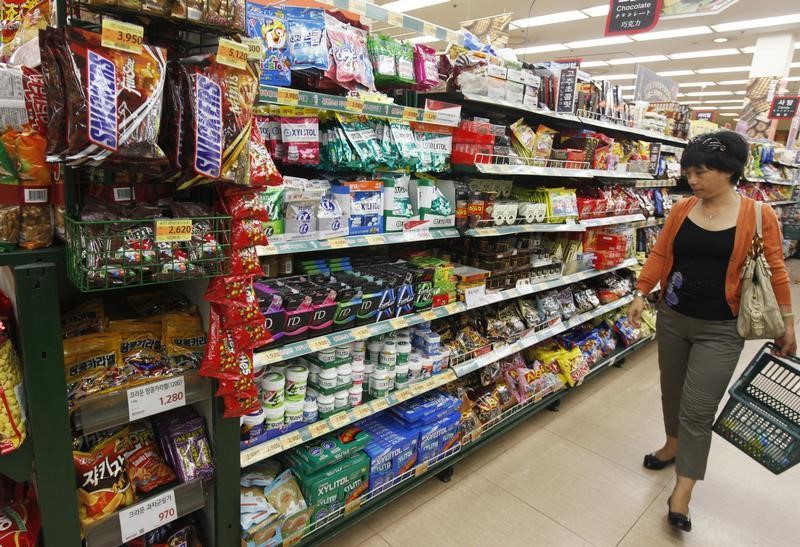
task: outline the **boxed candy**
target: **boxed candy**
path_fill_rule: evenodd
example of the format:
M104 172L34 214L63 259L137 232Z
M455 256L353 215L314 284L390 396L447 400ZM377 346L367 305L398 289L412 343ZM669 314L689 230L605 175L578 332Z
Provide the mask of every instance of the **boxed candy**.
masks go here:
M296 474L310 475L325 468L348 458L358 452L363 450L370 440L371 436L357 427L350 426L329 435L314 440L289 451L286 456Z
M413 468L417 461L418 431L414 428L405 427L387 415L380 414L359 422L358 426L371 434L372 438L364 450L370 458L369 489L373 490L389 482Z
M420 220L425 222L420 226L430 228L442 228L455 226L455 205L456 201L455 190L455 182L447 180L441 180L435 181L429 178L413 179L410 185L410 194L412 201L412 205L419 213Z
M311 519L312 523L323 518L344 505L358 498L367 491L370 461L368 456L359 451L344 460L313 473L307 474L299 469L293 468L306 501L309 505L314 507Z
M353 182L345 182L333 187L333 195L342 212L342 222L346 224L349 235L361 235L383 233L383 183L379 181L355 181Z

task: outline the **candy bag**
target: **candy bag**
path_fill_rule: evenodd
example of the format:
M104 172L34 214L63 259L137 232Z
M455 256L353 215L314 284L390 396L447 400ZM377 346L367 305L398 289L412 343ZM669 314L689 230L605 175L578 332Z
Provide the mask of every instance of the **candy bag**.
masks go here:
M281 117L281 137L286 149L286 155L283 159L284 163L304 165L318 165L320 160L319 135L319 121L317 117L307 116L309 117Z
M290 64L285 10L275 7L261 5L255 2L247 2L246 15L246 31L248 36L258 38L262 41L265 52L265 57L261 65L260 85L281 86L288 87L291 83Z
M234 337L236 331L223 329L221 325L221 320L217 311L213 308L209 318L209 327L208 340L205 347L205 352L199 372L202 376L212 377L221 379L236 380L239 376L236 359L237 355L236 341Z
M285 10L288 29L288 45L290 57L290 66L292 70L301 70L312 69L327 70L328 62L327 39L325 29L324 10L320 9L287 6Z
M266 191L254 190L244 190L229 188L224 191L223 198L228 213L235 220L245 220L250 219L254 220L269 221L270 217L268 205L262 197Z
M121 355L124 366L123 373L127 380L140 380L146 377L157 376L165 373L166 359L162 350L162 326L160 321L136 321L113 321L109 323L109 331L118 333L121 338Z
M220 311L220 315L226 328L231 328L261 319L261 315L256 295L253 288L251 275L241 275L239 276L224 276L213 278L209 284L204 299L214 304Z
M250 159L249 174L245 180L249 186L254 187L275 186L281 184L282 180L282 176L278 171L268 150L261 132L257 125L253 124L250 129L249 155Z
M164 441L165 451L171 455L170 461L175 472L182 483L197 478L208 480L212 479L214 472L212 456L206 433L205 423L201 417L193 416L187 420L173 421L167 424L165 433L166 437Z
M263 271L260 264L257 254L254 247L245 247L247 248L234 249L231 254L231 273L234 275L263 275Z
M175 373L184 372L188 369L193 369L198 367L204 355L206 343L206 338L200 318L183 314L167 314L162 317L162 346L172 368Z
M271 229L271 223L266 221L247 219L249 220L238 220L232 222L232 247L237 248L265 245L268 245L268 239Z
M121 336L117 333L101 333L73 337L65 339L63 343L65 375L66 375L68 401L71 406L85 397L97 394L120 386L124 380L124 375L122 371L123 363L121 353Z
M417 89L426 90L433 88L439 84L439 75L437 58L435 49L423 44L414 44L414 71L417 87Z

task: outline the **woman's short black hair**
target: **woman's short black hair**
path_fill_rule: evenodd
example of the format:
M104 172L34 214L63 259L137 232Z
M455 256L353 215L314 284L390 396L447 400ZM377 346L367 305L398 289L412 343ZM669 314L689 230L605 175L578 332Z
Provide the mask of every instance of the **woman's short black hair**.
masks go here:
M681 158L681 168L685 170L690 167L713 169L730 174L730 184L736 184L742 176L748 159L749 147L744 137L737 132L723 130L706 134L695 138L690 141Z

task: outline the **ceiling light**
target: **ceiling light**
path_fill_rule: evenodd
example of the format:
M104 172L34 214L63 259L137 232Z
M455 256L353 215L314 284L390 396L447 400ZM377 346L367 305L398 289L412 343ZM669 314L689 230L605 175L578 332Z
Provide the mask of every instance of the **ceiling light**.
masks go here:
M596 47L611 45L615 45L632 42L630 38L626 36L614 36L610 37L579 41L566 43L566 46L571 49L576 49Z
M744 79L740 80L726 80L718 82L718 85L722 86L727 85L742 85L746 84L750 81L749 80Z
M740 52L747 54L751 54L755 53L756 49L756 46L747 46L749 47L740 48Z
M613 81L620 80L627 80L636 78L636 74L619 74L615 75L604 75L595 77L592 79L599 80Z
M576 10L562 12L516 20L510 23L510 27L524 28L550 25L588 18L588 15Z
M609 66L607 65L609 64L604 61L582 61L580 65L580 68L589 68L602 67Z
M406 41L412 44L426 44L439 41L439 38L427 35L416 37Z
M729 48L727 49L722 49L708 50L685 52L671 54L668 56L672 59L690 59L697 58L714 57L740 54L739 50L735 48Z
M719 99L713 100L714 99L705 102L717 104L736 103L740 104L743 103L743 99L725 99L723 100Z
M622 65L629 64L646 63L663 61L667 61L669 59L663 55L653 55L649 56L636 57L624 58L610 59L607 64L614 65Z
M705 106L705 105L700 108L693 109L696 110L716 110L719 108L712 106Z
M519 55L550 52L566 50L568 48L562 44L545 44L547 45L532 46L514 49L513 52Z
M742 106L741 105L739 106L722 106L717 109L721 110L741 110Z
M381 5L384 9L396 12L405 12L441 4L450 1L448 0L399 0Z
M696 73L692 70L677 70L673 71L658 72L658 75L666 77L694 75Z
M786 78L786 81L789 82L795 82L800 81L800 76L793 76L795 77L790 77Z
M734 66L732 67L722 67L712 68L698 69L695 71L699 74L716 74L734 72L749 72L752 68L749 66Z
M632 95L623 95L623 99L626 100L633 100L634 96Z
M720 113L720 116L726 117L730 117L737 116L737 114L733 113Z
M691 27L644 33L630 36L636 41L648 41L672 38L709 34L713 32L711 28L707 26L699 26L695 27Z
M702 101L696 100L691 100L687 101L681 101L681 103L679 104L686 105L691 105L698 104L702 104Z
M618 86L619 89L625 91L633 90L637 87L634 85L625 85L623 86Z
M687 83L679 83L678 86L682 88L685 87L706 87L714 85L714 82L691 82Z
M581 11L591 17L599 17L606 16L609 11L609 6L608 2L607 4L592 7L590 8L582 9Z
M778 16L758 19L753 19L712 25L713 30L717 32L723 32L743 30L749 30L757 28L762 28L766 27L790 25L800 23L800 12L794 14L782 15Z
M734 94L730 91L701 91L697 92L692 92L686 93L686 96L695 97L728 96Z
M729 39L724 37L720 37L713 39L713 42L716 43L724 43L729 41Z
M735 91L734 94L737 95L746 95L746 91Z

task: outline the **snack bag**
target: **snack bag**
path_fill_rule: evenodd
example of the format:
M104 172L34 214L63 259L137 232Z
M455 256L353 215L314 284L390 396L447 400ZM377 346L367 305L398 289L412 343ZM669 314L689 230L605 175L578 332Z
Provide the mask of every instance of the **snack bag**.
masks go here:
M17 547L36 547L39 543L39 534L41 527L41 519L35 496L35 492L32 486L28 486L27 493L23 493L21 488L17 489L11 501L0 505L0 522L2 522L2 529L0 529L0 545L7 545Z
M162 345L169 361L169 365L176 374L184 372L189 369L198 368L205 351L206 337L200 317L177 314L167 314L162 317Z
M261 5L255 2L247 2L246 15L246 31L248 36L258 38L262 41L266 54L261 66L261 74L259 83L263 85L288 87L291 83L291 78L287 28L286 23L286 12L282 8Z
M109 326L109 331L119 333L121 340L121 354L124 365L123 373L128 380L141 380L148 377L159 376L165 373L166 359L162 350L162 326L161 321L123 321L110 321Z
M117 333L110 333L89 334L65 339L63 345L68 401L71 407L85 397L101 393L119 386L124 382L125 378L122 370L123 364L121 353L121 336Z
M414 70L417 88L420 90L427 90L439 85L439 76L438 63L435 49L423 44L414 44Z
M312 69L327 70L328 64L327 38L325 28L324 10L320 9L287 6L285 10L288 29L288 44L290 59L290 66L292 70L301 70Z
M26 437L25 412L20 395L24 393L22 374L19 359L10 340L4 336L0 336L0 388L2 396L2 404L0 404L0 455L13 451L20 446Z
M146 493L159 486L171 483L176 480L175 474L159 454L152 428L147 421L137 421L129 425L128 445L125 454L130 482L139 493Z
M97 521L118 510L131 504L135 501L134 489L130 482L126 466L126 454L129 444L129 429L125 427L113 435L99 442L87 452L73 451L73 462L76 478L80 524L84 527Z
M80 335L103 332L107 324L102 299L98 298L94 298L83 303L77 307L63 314L61 318L61 326L64 339Z
M212 456L206 433L205 424L202 417L196 416L176 414L169 418L163 429L159 427L159 434L164 436L163 443L165 455L182 483L197 478L209 481L213 476L214 472Z

